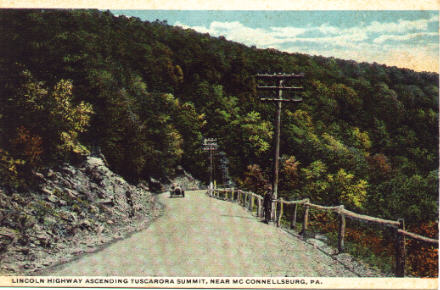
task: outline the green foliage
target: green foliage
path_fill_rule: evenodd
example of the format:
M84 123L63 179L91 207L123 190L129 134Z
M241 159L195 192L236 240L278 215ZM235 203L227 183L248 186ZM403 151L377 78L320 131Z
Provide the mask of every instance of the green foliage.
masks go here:
M199 114L193 103L187 102L180 105L175 116L174 114L176 128L181 135L183 140L182 148L183 152L181 160L181 165L187 170L193 173L198 179L206 173L206 159L200 145L203 141L202 131L206 125L205 114Z
M375 189L377 193L375 196L371 195L368 202L369 206L369 211L374 212L375 214L395 219L400 218L404 218L407 224L414 225L427 221L436 220L437 216L438 188L438 170L434 170L423 176L416 174L409 176L400 173L388 180L377 185Z
M72 82L61 79L51 89L42 82L36 80L27 69L16 75L17 86L9 89L10 97L2 99L3 106L1 114L1 130L6 138L2 138L0 146L4 148L1 153L2 162L1 173L3 184L13 187L26 187L35 183L32 172L40 167L61 160L65 160L89 153L87 148L80 143L79 135L87 130L93 111L91 105L82 101L74 104L72 92Z
M0 84L0 145L3 150L3 174L7 175L13 163L16 168L45 166L59 159L68 160L90 148L100 147L112 169L133 182L150 177L160 178L173 174L176 165L182 165L196 177L208 181L208 157L201 149L202 138L215 137L229 161L229 172L235 180L244 180L251 164L258 164L262 175L270 172L273 164L273 120L276 109L272 104L262 103L257 98L255 74L259 72L305 72L303 103L283 105L281 128L282 175L280 189L285 198L306 196L323 204L343 203L366 213L392 218L401 214L408 218L435 220L437 179L432 172L438 168L438 74L365 63L294 53L285 53L272 49L258 49L170 25L163 21L148 22L96 10L1 10L0 18L0 75L5 76ZM16 160L23 160L24 164L16 164Z
M351 138L352 146L367 151L371 148L372 144L369 137L368 132L361 132L359 128L355 127L349 133Z
M250 112L240 120L240 128L244 138L247 142L252 151L256 152L257 155L268 151L270 147L270 143L273 133L270 122L262 120L258 112L253 111Z
M354 175L346 172L344 169L340 169L335 175L331 174L327 176L328 181L330 185L329 195L337 196L338 201L342 204L355 208L362 208L366 199L367 193L367 181L360 179L361 180L356 180Z
M26 183L24 179L19 174L18 167L26 162L24 160L16 159L11 156L8 152L0 148L0 176L3 185L8 186L14 188L18 188Z
M93 112L91 105L84 102L77 104L73 104L72 87L71 81L61 80L51 89L47 89L42 82L35 81L29 71L23 71L24 83L18 91L16 97L10 101L10 105L15 108L14 113L19 113L18 119L18 123L43 138L43 148L46 148L46 157L53 157L52 154L56 156L65 156L69 154L87 154L88 150L78 141L79 134L84 132L89 125L90 117Z
M304 194L312 200L324 204L328 200L327 195L330 185L326 178L327 172L327 166L320 160L312 162L308 167L301 169L302 178L304 183L303 190Z

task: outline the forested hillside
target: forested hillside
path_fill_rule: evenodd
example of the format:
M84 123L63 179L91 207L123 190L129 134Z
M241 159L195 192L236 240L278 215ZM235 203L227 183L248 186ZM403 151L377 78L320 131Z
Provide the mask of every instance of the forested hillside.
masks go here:
M260 102L255 89L255 74L263 72L304 73L302 103L283 106L281 134L281 196L291 199L305 197L322 204L345 204L347 208L376 216L396 219L402 217L410 227L421 222L430 227L437 220L438 174L438 74L365 63L301 54L290 54L271 49L258 49L170 25L163 21L148 22L95 10L1 10L0 15L0 173L3 185L23 188L32 184L31 172L43 167L54 166L61 160L73 161L99 147L113 170L133 182L171 175L177 165L181 165L196 177L208 181L208 155L200 148L204 137L218 137L219 150L225 152L229 162L229 172L237 184L261 193L261 187L255 187L256 182L262 185L269 182L273 158L272 147L275 105Z

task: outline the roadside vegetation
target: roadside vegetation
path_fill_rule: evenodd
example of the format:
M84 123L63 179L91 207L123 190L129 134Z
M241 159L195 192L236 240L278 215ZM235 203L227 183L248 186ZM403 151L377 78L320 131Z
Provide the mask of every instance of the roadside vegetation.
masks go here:
M286 199L310 198L314 202L327 205L344 204L349 210L390 219L404 218L408 230L432 237L437 237L438 219L438 74L368 63L249 47L188 29L171 26L164 21L149 22L96 10L1 10L0 18L0 176L3 187L24 190L38 184L31 174L43 168L56 166L61 161L75 162L97 148L104 154L112 170L131 182L163 178L172 175L177 165L181 165L197 179L208 181L208 155L200 148L204 137L218 138L219 148L229 160L229 173L237 185L261 193L270 178L273 157L272 150L274 105L260 102L255 90L255 74L263 72L305 73L303 103L285 106L282 116L281 138L282 165L280 195ZM421 265L414 274L432 276L436 261L437 249L409 243L408 247L421 253L410 262ZM221 180L221 169L216 167L216 180Z

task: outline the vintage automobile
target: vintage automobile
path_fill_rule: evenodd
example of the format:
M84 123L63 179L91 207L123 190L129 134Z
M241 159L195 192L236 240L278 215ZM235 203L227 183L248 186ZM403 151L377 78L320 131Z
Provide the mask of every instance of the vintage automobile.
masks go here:
M185 193L183 187L175 184L173 184L170 189L170 197L185 197Z

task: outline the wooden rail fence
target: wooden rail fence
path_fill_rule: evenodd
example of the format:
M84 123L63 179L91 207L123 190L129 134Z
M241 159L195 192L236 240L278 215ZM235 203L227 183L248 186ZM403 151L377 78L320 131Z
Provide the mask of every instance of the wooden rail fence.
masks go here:
M286 201L281 198L273 201L279 209L275 218L274 222L276 226L280 227L283 214L284 206L294 206L293 214L291 218L290 225L290 229L296 229L297 210L300 205L304 206L303 223L300 233L304 238L307 238L309 219L309 208L328 211L332 211L338 214L338 250L340 253L344 251L344 242L346 222L346 218L354 219L362 222L373 223L390 228L395 237L395 265L394 269L396 277L404 277L405 273L405 237L407 237L427 243L434 244L438 246L439 240L430 238L406 231L403 218L396 221L373 217L356 213L345 209L344 205L336 206L324 206L311 203L308 198L300 200L290 201ZM236 201L240 205L253 212L256 204L256 217L264 217L263 202L263 197L252 192L244 191L239 189L229 188L208 190L208 195L215 198L232 201Z

